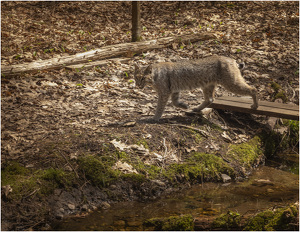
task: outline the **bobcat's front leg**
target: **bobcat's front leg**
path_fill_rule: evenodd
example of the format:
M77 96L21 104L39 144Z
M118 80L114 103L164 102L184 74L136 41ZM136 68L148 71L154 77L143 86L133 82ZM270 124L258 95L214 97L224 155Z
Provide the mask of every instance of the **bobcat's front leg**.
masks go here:
M166 93L158 93L158 100L155 116L154 115L153 120L158 121L161 117L164 111L166 105L169 98L170 94Z
M197 108L193 109L193 112L198 112L209 106L214 100L214 96L215 86L216 85L212 84L208 86L206 86L203 90L204 98L204 102L199 106Z
M179 94L180 96L179 92L175 92L173 93L172 93L171 97L173 105L180 108L184 109L188 109L188 105L183 102L179 101Z

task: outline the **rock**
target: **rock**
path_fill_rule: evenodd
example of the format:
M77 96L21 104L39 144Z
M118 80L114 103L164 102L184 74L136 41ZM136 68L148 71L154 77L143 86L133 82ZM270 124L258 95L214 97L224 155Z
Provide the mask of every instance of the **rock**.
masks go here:
M253 186L257 186L261 187L269 185L272 186L274 185L270 180L266 179L255 179L252 184Z
M54 191L54 195L59 196L62 192L62 190L60 189L55 189Z
M110 185L110 189L114 190L115 189L118 187L115 185Z
M152 183L156 183L154 184L158 185L162 187L165 187L167 185L165 183L159 180L152 180Z
M56 219L61 220L62 220L64 216L62 216L64 215L60 213L56 215Z
M105 202L102 202L100 206L101 208L105 210L106 209L110 208L111 207L109 203Z
M222 179L224 183L231 181L231 177L226 174L221 174Z
M128 221L127 223L129 227L137 227L143 224L139 221Z
M70 210L75 210L76 206L73 204L70 203L67 205Z
M266 126L269 128L267 129L273 130L277 122L277 118L273 117L270 117L267 121Z
M88 206L89 205L85 204L80 208L84 211L87 211L88 210Z
M65 212L64 208L59 208L57 212L56 211L56 216L55 216L57 219L62 220L64 216L64 210Z
M124 222L126 221L120 220L116 221L114 221L113 225L116 226L125 226L126 223Z

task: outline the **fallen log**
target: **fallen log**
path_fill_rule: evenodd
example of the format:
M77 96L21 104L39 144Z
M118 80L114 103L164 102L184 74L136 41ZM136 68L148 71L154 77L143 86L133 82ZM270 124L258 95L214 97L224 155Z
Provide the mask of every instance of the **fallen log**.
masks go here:
M161 48L170 46L174 43L181 43L201 41L211 39L216 37L213 34L204 33L200 34L191 34L179 36L161 38L153 40L138 42L127 43L112 45L78 54L67 56L38 61L27 63L20 64L9 66L2 66L1 71L2 76L18 75L24 73L36 72L41 70L58 69L63 68L67 66L72 65L90 62L97 60L101 60L110 58L115 57L126 56L126 54L136 54L147 51Z

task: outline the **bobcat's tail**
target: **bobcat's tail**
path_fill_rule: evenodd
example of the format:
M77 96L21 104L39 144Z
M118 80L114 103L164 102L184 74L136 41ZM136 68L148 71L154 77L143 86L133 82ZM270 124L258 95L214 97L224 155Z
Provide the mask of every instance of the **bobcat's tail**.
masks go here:
M242 63L238 63L238 68L242 70L243 69L245 68L245 63L244 62Z

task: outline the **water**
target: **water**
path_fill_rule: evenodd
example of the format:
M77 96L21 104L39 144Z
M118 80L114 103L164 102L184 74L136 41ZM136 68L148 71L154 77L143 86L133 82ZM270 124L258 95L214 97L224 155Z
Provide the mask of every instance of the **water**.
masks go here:
M193 187L180 193L175 193L154 201L145 203L139 202L128 202L118 203L106 210L99 210L92 213L88 216L84 218L70 218L53 226L53 230L143 230L148 229L143 226L143 222L147 219L155 217L166 217L186 214L190 214L197 218L203 218L214 217L229 210L233 211L245 216L254 214L260 211L273 207L286 206L287 204L296 202L299 198L299 176L287 170L281 170L267 165L256 170L248 180L238 183L225 184L217 183L206 183L199 185Z

